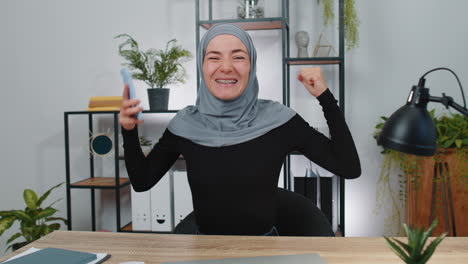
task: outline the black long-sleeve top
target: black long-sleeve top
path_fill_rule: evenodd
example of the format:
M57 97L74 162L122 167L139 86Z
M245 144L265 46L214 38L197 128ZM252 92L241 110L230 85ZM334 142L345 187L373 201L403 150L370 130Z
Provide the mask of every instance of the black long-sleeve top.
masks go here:
M126 166L131 183L135 191L146 191L153 187L165 174L182 153L186 162L188 179L192 194L193 205L197 223L202 233L207 234L257 235L269 232L275 222L276 208L274 197L282 165L288 153L298 151L320 166L337 175L350 179L359 177L361 173L360 162L352 137L341 112L331 92L327 90L318 97L330 130L330 139L317 131L297 114L291 120L261 136L249 141L229 146L219 147L209 147L197 144L189 140L173 134L167 129L146 158L140 149L137 128L129 131L122 129Z

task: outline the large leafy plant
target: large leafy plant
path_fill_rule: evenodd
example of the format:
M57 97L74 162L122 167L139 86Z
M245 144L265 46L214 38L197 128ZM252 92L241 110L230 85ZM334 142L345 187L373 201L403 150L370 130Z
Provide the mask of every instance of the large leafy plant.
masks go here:
M58 210L52 207L56 203L62 199L58 199L45 208L41 208L42 204L52 191L62 185L64 183L61 183L47 190L40 198L32 189L25 189L23 193L23 197L26 207L24 210L10 210L0 211L0 236L13 225L14 221L19 221L20 225L20 231L9 238L7 242L9 245L7 249L11 248L15 250L26 245L55 230L60 229L60 221L67 225L67 220L60 217L52 217ZM23 237L25 241L13 243L17 238Z
M407 244L394 238L384 237L387 242L396 255L402 259L405 263L410 264L423 264L427 262L434 252L436 248L441 242L445 237L448 233L445 233L440 236L436 238L426 247L424 247L433 230L437 224L437 220L435 220L428 229L426 232L423 228L410 228L404 223L404 227L407 237Z
M404 203L406 200L408 185L415 189L419 188L423 177L422 166L423 157L408 154L389 149L383 149L382 153L384 156L382 167L377 185L377 209L383 207L384 202L390 199L392 206L392 211L390 216L386 220L385 233L393 233L397 225L396 233L400 235L404 232L403 226L401 225L403 214ZM454 179L463 189L463 195L468 195L468 178L466 175L466 162L468 151L468 117L457 114L444 114L437 116L434 109L429 112L435 126L437 139L436 144L437 151L433 157L434 161L439 162L443 160L443 156L448 152L447 149L453 149L456 157L460 162L457 168L459 177ZM374 138L377 139L388 117L382 116L375 127ZM398 180L397 186L392 186L391 181L391 177ZM398 177L393 177L394 168L397 168L399 172Z
M124 42L119 45L119 54L128 61L122 65L128 66L132 72L132 77L145 82L152 88L165 88L167 85L179 82L184 83L186 78L186 73L183 64L193 57L192 56L191 52L177 45L177 40L173 39L167 42L165 49L149 49L146 51L141 51L137 42L129 34L121 34L115 37L124 39Z

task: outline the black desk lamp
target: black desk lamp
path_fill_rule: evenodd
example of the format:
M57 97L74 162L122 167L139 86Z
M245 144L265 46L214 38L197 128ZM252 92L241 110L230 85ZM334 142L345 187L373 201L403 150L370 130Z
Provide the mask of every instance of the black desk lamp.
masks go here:
M466 116L468 115L468 111L462 86L458 77L453 71L447 68L435 68L425 73L419 80L419 84L413 86L408 97L406 104L396 111L390 117L385 123L378 139L378 144L384 147L411 154L426 156L430 156L434 155L436 147L436 132L434 124L426 108L429 102L438 102L443 104L447 108L452 107ZM429 89L424 87L425 83L425 76L430 73L438 70L446 70L451 72L457 80L460 87L464 103L463 107L454 102L453 98L442 93L442 97L434 97L429 95Z

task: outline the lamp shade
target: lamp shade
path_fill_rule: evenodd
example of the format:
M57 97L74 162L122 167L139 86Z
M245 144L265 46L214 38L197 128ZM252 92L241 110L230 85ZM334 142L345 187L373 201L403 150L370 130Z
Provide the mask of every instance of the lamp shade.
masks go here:
M394 113L391 116L384 125L378 139L378 144L384 147L411 154L426 156L431 156L434 154L436 146L436 132L434 124L425 106L410 103L403 106Z

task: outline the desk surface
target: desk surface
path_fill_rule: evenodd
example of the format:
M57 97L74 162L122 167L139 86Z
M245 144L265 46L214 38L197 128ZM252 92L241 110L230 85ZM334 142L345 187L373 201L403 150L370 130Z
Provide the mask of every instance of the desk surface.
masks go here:
M296 254L317 253L329 263L365 264L390 263L403 263L390 249L382 237L356 237L348 238L338 237L326 238L304 237L264 237L242 236L202 236L126 233L68 231L56 231L44 237L17 251L19 253L30 247L42 248L47 247L53 247L98 253L103 252L109 253L113 256L104 263L108 264L129 261L143 261L147 264L152 263L160 263L168 261L245 257ZM468 237L448 237L443 240L430 260L430 264L441 263L445 264L454 263L467 263L468 257ZM1 261L16 254L16 252L0 258Z

